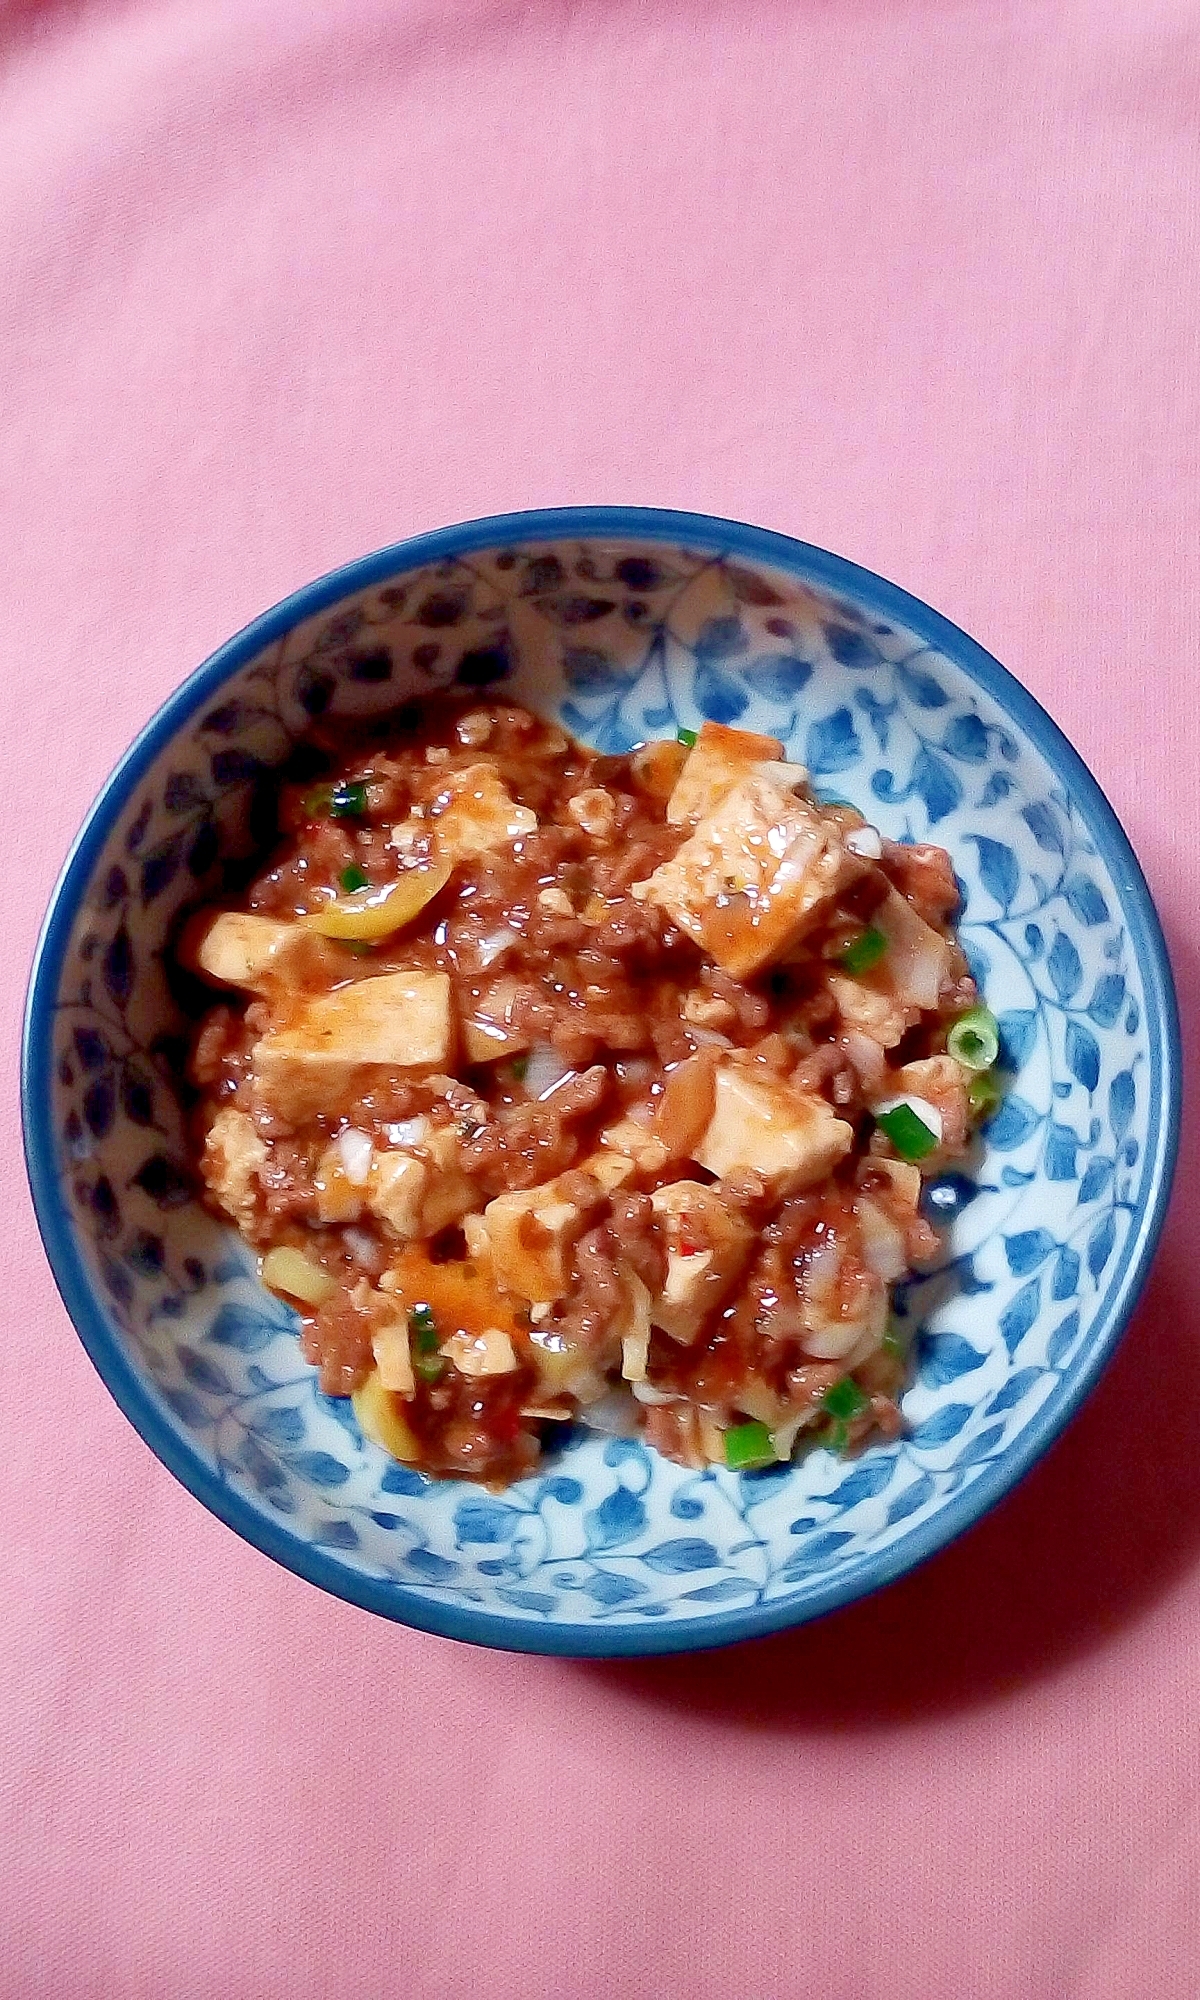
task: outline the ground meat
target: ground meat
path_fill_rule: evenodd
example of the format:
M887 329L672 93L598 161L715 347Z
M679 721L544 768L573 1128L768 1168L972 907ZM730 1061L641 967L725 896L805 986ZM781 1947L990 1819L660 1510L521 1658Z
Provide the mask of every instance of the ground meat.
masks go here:
M558 1184L560 1198L578 1208L582 1217L586 1218L599 1209L607 1209L608 1197L600 1184L593 1175L584 1170L575 1170L562 1175Z
M197 1086L219 1100L231 1096L248 1076L253 1037L248 1031L245 1016L227 1007L217 1007L209 1014L194 1041L189 1068L190 1076Z
M574 1165L582 1151L581 1142L570 1122L552 1103L515 1104L502 1110L462 1145L463 1170L478 1182L486 1199L507 1191L535 1187Z
M706 965L701 971L701 982L716 999L723 1001L732 1008L734 1019L744 1030L757 1031L765 1027L770 1018L770 1004L765 995L745 987L719 967Z
M648 827L640 830L642 837L626 840L617 851L607 853L597 858L593 870L594 886L603 897L610 898L621 897L636 882L648 878L659 864L678 843L678 834L666 828L652 830Z
M692 834L667 818L667 801L688 753L683 744L601 758L517 707L475 700L401 704L380 724L318 718L305 753L313 779L280 787L280 840L241 907L283 921L311 915L446 859L451 874L405 924L379 939L287 933L290 971L248 975L242 1004L219 1003L198 1027L190 1055L199 1148L223 1111L211 1154L212 1188L257 1246L297 1249L333 1281L333 1295L304 1320L303 1347L328 1394L354 1393L373 1370L372 1326L435 1334L402 1412L422 1468L502 1482L527 1472L540 1451L538 1411L601 1398L622 1375L678 1400L644 1407L647 1440L688 1466L707 1462L730 1424L769 1421L790 1444L797 1420L823 1435L822 1398L850 1364L865 1401L841 1441L895 1434L902 1364L882 1346L882 1284L865 1260L863 1228L893 1229L912 1263L930 1258L938 1242L871 1111L889 1091L937 1099L944 1132L932 1169L954 1156L968 1135L965 1087L945 1048L946 1024L979 997L948 923L959 897L950 859L940 848L885 842L879 865L854 860L790 945L740 979L700 948L694 912L635 894ZM334 1052L322 1089L271 1090L256 1051L314 997L400 970L442 990L451 1030L434 1069ZM945 941L941 1008L904 1008L864 972L865 994L830 981L894 888ZM777 1115L785 1132L850 1130L849 1153L812 1186L772 1153ZM823 836L836 847L859 817L845 806L824 811ZM721 1079L739 1108L715 1151L716 1107ZM712 907L750 908L732 866ZM779 829L818 807L778 795ZM741 1159L727 1150L741 1117L755 1136ZM732 757L739 731L704 740ZM569 1072L553 1084L552 1048Z
M677 1065L690 1057L695 1051L695 1039L682 1019L672 1016L664 1019L654 1019L651 1023L651 1042L659 1061L664 1068Z
M320 1368L320 1386L325 1395L347 1396L364 1380L372 1362L370 1321L354 1304L348 1291L340 1290L315 1313L304 1321L300 1342L305 1358Z
M835 1044L826 1043L818 1047L798 1062L792 1074L793 1081L803 1089L819 1091L831 1082L844 1068L843 1051Z
M904 1428L903 1416L897 1404L890 1398L877 1395L870 1398L870 1422L864 1422L860 1435L860 1440L869 1436L872 1429L876 1430L883 1439L891 1439L900 1435Z
M344 1110L347 1124L377 1132L391 1123L405 1119L428 1109L428 1093L408 1078L400 1075L371 1080L369 1087L358 1094L346 1096Z
M639 1008L632 994L628 1007L619 1008L611 1004L615 996L585 992L581 995L568 993L564 1006L555 1019L550 1031L550 1038L568 1060L579 1063L588 1062L602 1049L612 1054L630 1054L653 1046L653 1024Z
M930 844L902 844L888 841L884 843L882 868L897 889L929 924L942 926L959 907L960 893L950 856L944 849Z
M836 1363L813 1364L809 1363L797 1367L789 1371L786 1378L786 1390L790 1401L797 1411L815 1409L828 1391L840 1377L842 1371Z
M627 1265L652 1292L661 1291L666 1276L666 1250L649 1195L638 1193L620 1193L613 1197L608 1228L616 1256Z
M609 1093L610 1073L604 1065L598 1064L590 1067L580 1074L567 1079L553 1091L553 1109L563 1121L575 1120L599 1111Z
M761 1174L752 1169L744 1168L730 1175L720 1183L723 1198L729 1207L752 1215L770 1202L771 1198L768 1183Z
M356 858L354 836L342 823L326 818L309 821L303 850L289 857L260 879L248 896L248 907L264 914L289 915L314 908L319 899L319 889L325 882L338 880L341 874Z
M667 922L663 912L656 906L639 903L626 896L609 905L603 920L593 931L589 951L590 956L622 961L629 970L645 969L658 964L663 956L679 951L683 943L682 934Z
M752 1044L749 1052L755 1061L777 1075L782 1075L792 1069L795 1062L795 1048L780 1032L775 1032Z
M570 1344L610 1362L616 1357L615 1336L626 1321L630 1306L629 1272L651 1290L661 1289L666 1270L666 1254L649 1196L638 1193L617 1195L604 1205L605 1211L580 1237L574 1252L574 1282L570 1294L543 1324L543 1333L559 1335Z
M644 1426L647 1442L664 1456L693 1470L705 1464L700 1447L696 1411L683 1403L649 1407L645 1413Z
M435 1385L421 1384L407 1407L408 1423L424 1449L424 1462L430 1470L506 1485L531 1470L540 1454L536 1428L522 1420L521 1404L533 1391L533 1370L522 1370L498 1384L483 1385L447 1370Z
M562 1316L562 1324L586 1347L595 1346L607 1335L624 1310L626 1293L617 1265L616 1246L612 1232L601 1222L582 1236L576 1250L576 1287Z
M266 1213L271 1219L280 1220L288 1217L314 1219L316 1214L317 1192L315 1184L312 1143L289 1138L279 1138L270 1147L267 1161L259 1171L259 1179L264 1191Z

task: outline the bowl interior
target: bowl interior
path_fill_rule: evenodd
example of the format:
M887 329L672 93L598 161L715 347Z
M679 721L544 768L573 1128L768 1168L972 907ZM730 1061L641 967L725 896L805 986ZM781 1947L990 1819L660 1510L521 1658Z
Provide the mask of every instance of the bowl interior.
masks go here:
M1103 797L1037 705L964 635L880 579L783 538L696 517L592 515L478 524L374 557L303 593L231 643L168 704L109 783L69 863L43 940L29 1016L26 1117L32 1176L46 1242L69 1308L101 1373L153 1448L217 1514L303 1575L373 1609L457 1636L544 1650L610 1653L712 1644L814 1615L899 1573L979 1515L1044 1447L1097 1373L1139 1285L1166 1199L1174 1141L1175 1036L1169 974L1145 884ZM324 1399L297 1350L292 1313L258 1287L249 1255L195 1200L177 1088L189 997L170 973L169 941L184 909L233 885L269 833L272 778L324 711L376 715L450 682L524 702L609 751L715 718L780 736L824 796L849 798L892 837L933 840L950 848L965 891L963 939L987 1000L1001 1019L1011 1088L970 1172L946 1176L928 1195L948 1230L943 1268L902 1288L899 1306L920 1328L904 1438L846 1464L819 1450L792 1468L744 1476L674 1467L634 1440L574 1433L538 1476L499 1496L459 1483L430 1483L363 1442L348 1404Z

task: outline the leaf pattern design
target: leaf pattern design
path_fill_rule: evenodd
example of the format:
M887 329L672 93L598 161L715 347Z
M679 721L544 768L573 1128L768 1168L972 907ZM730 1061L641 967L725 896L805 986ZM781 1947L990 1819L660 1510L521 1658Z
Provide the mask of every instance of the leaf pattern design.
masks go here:
M524 1622L638 1626L797 1599L869 1551L903 1540L999 1460L1084 1354L1137 1211L1153 1103L1142 977L1125 925L1120 885L1109 878L1078 805L992 699L914 634L869 620L850 602L762 567L681 546L559 543L450 559L359 593L272 645L160 753L94 865L95 891L77 917L54 1019L55 1107L65 1191L118 1339L205 1471L303 1544L352 1570ZM270 773L314 774L305 732L316 715L365 714L442 685L546 692L546 672L559 676L547 696L563 723L608 751L714 719L781 736L824 795L852 798L893 838L948 843L967 893L963 939L999 1019L1006 1093L987 1129L983 1168L930 1191L932 1210L954 1230L946 1267L905 1287L916 1334L906 1436L847 1465L819 1448L795 1465L740 1476L668 1466L635 1441L573 1435L535 1476L503 1496L429 1481L363 1442L349 1405L324 1398L298 1354L291 1311L256 1288L248 1260L194 1201L179 1093L185 1022L164 971L162 946L197 888L239 869L261 834Z

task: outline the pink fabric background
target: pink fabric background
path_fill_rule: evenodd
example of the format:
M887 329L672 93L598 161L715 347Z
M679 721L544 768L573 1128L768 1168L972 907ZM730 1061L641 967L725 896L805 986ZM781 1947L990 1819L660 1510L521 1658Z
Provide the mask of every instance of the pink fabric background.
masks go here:
M44 900L85 805L140 722L213 646L279 595L338 561L415 530L498 509L567 501L646 501L725 512L793 532L879 568L966 625L1041 696L1105 784L1147 867L1175 950L1189 1047L1197 982L1196 689L1200 16L1193 0L283 0L138 0L95 6L0 0L0 805L8 873L6 1037L14 1060L20 995ZM3 1152L0 1395L0 2000L324 2000L324 1996L874 2000L1172 2000L1200 1992L1200 1402L1196 1146L1188 1134L1167 1242L1126 1345L1089 1407L1024 1489L967 1540L876 1601L781 1640L692 1661L597 1667L490 1655L403 1631L321 1596L236 1540L171 1481L121 1418L83 1358L44 1266L25 1193L13 1118Z

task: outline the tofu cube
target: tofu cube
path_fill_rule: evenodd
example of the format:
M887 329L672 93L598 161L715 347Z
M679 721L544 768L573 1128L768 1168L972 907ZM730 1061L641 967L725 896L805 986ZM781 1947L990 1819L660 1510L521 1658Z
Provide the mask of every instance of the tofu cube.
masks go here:
M838 1118L826 1100L756 1067L724 1063L715 1074L715 1112L695 1151L697 1162L719 1178L749 1168L761 1174L778 1194L787 1194L815 1184L827 1176L853 1144L853 1127Z
M429 1179L421 1204L422 1235L431 1236L457 1222L475 1207L479 1191L462 1171L460 1142L457 1134L450 1126L435 1127L422 1143L421 1151L429 1166Z
M449 979L444 973L413 970L371 977L301 1001L290 1012L287 1024L264 1035L253 1050L252 1069L257 1096L285 1119L299 1121L323 1111L335 1113L357 1070L369 1068L392 1070L434 1070L448 1061L452 1041Z
M625 1118L600 1133L600 1145L615 1156L629 1161L634 1169L650 1174L658 1172L669 1158L668 1146L648 1128L631 1118Z
M468 1256L474 1263L482 1262L490 1265L490 1244L486 1223L481 1213L468 1213L461 1218L461 1225L467 1245Z
M498 1283L516 1295L536 1303L551 1301L565 1294L571 1283L570 1253L583 1228L582 1210L562 1196L558 1180L527 1190L510 1192L495 1198L483 1211L492 1265Z
M372 1213L385 1223L390 1232L402 1241L418 1240L424 1233L421 1220L423 1204L430 1180L430 1164L414 1155L400 1151L376 1151L368 1184L367 1203Z
M244 1232L249 1233L258 1215L262 1192L257 1171L268 1159L268 1147L258 1134L249 1115L230 1106L218 1111L208 1132L201 1164L203 1178L219 1203Z
M468 1063L481 1064L502 1060L522 1052L532 1045L534 1036L513 1025L513 1016L521 987L517 978L507 974L501 974L475 988L463 1014L461 1031L464 1052Z
M331 1224L352 1223L360 1216L363 1204L363 1190L349 1180L339 1146L334 1142L322 1152L314 1173L317 1213L321 1222Z
M442 1350L459 1373L469 1378L489 1377L514 1372L519 1365L510 1334L503 1328L487 1327L481 1333L455 1332L443 1344Z
M730 1002L700 987L689 989L683 998L682 1018L691 1024L718 1031L728 1028L736 1021L736 1011Z
M755 1235L743 1218L728 1208L717 1190L695 1181L683 1180L656 1190L650 1199L667 1247L667 1277L661 1294L652 1304L652 1322L677 1341L686 1345L695 1340L709 1314L720 1306L745 1268Z
M597 841L611 840L616 828L617 807L614 796L602 787L589 787L568 800L567 810L569 815L584 832ZM568 900L564 914L573 915L572 907Z
M902 1005L924 1011L938 1007L942 987L951 977L951 950L948 940L925 920L893 887L871 919L888 940L888 948L877 969L877 982Z
M891 991L884 991L881 983L869 984L842 973L830 973L826 979L844 1025L867 1035L884 1050L896 1046L917 1017L915 1010L900 1003Z
M707 721L702 726L670 796L666 816L671 825L693 824L708 816L737 785L757 774L761 765L783 760L783 745L773 738Z
M503 847L537 830L537 815L530 809L516 803L493 765L480 762L450 776L433 810L434 843L439 855L453 862Z
M218 985L260 992L264 990L264 975L269 972L278 953L287 948L301 930L297 924L247 912L220 912L201 937L195 947L195 961L199 972Z
M611 1193L632 1179L637 1169L633 1159L621 1153L596 1151L580 1162L580 1169L597 1181L605 1193Z
M498 1061L521 1053L532 1046L533 1037L529 1033L509 1028L494 1020L477 1017L464 1019L462 1025L462 1040L465 1057L470 1064L477 1065Z
M634 897L660 905L723 968L742 979L781 959L818 916L869 865L846 849L839 827L812 805L758 776L735 786L670 860L663 862L648 880L632 885Z
M371 1345L379 1380L386 1391L410 1400L415 1392L407 1314L396 1301L362 1280L351 1295L356 1307L370 1316L373 1326Z
M876 1196L897 1219L907 1222L917 1214L922 1184L921 1172L916 1164L885 1157L871 1157L861 1163L857 1178L860 1185Z
M475 1206L477 1190L461 1171L458 1139L452 1129L445 1127L432 1130L418 1150L376 1150L367 1189L367 1206L400 1241L412 1241L431 1236L463 1218Z

